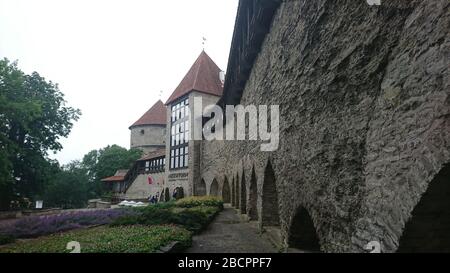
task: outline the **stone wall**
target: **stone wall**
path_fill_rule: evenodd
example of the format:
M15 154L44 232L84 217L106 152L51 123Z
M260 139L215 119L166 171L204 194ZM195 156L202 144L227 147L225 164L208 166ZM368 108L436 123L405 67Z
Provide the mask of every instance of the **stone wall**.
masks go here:
M155 173L143 174L137 176L124 195L123 198L127 200L148 200L148 198L155 195L159 197L163 189L165 174L162 172ZM154 182L151 184L148 183L148 177L151 176Z
M140 126L135 126L131 128L130 137L130 148L138 148L143 150L145 154L150 153L165 147L166 130L166 126L162 125L144 125Z
M368 6L366 1L313 0L283 1L277 12L250 74L241 101L241 105L280 105L280 146L276 152L261 152L258 141L215 141L202 143L201 174L209 192L213 179L218 180L220 194L226 177L230 184L234 177L245 175L248 212L250 207L251 192L249 187L253 169L257 183L257 217L260 221L268 194L263 192L267 167L273 168L276 186L271 189L277 196L281 234L285 245L289 244L288 239L295 230L291 230L291 222L299 209L305 208L313 223L323 252L362 252L369 241L379 241L383 252L396 252L405 225L408 221L414 208L435 176L450 159L450 85L448 64L450 53L449 2L445 0L410 1L398 0L383 0L381 6Z

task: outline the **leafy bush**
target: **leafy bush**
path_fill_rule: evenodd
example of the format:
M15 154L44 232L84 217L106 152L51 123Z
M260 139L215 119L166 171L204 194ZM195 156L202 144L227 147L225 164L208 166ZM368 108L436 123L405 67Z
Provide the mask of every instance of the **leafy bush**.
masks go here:
M171 206L166 207L148 206L148 207L136 209L139 213L136 215L132 215L121 217L112 222L110 226L133 225L152 225L173 224L181 226L190 231L198 232L204 228L214 217L220 210L218 207L209 207L201 206L189 208L179 208Z
M66 253L72 251L66 249L67 242L76 241L80 243L82 253L145 253L156 252L162 247L173 241L179 241L181 249L191 246L191 233L183 228L172 226L153 226L149 227L145 226L123 226L121 227L99 227L68 232L60 234L55 234L31 240L19 242L10 246L5 246L4 248L0 248L0 252L17 253Z
M216 197L212 196L207 196L197 197L193 196L195 197L189 197L178 200L175 204L176 206L181 207L188 208L201 206L216 207L223 209L223 202L221 198Z
M74 229L98 225L109 224L115 219L128 215L137 215L136 211L129 209L107 209L103 210L91 210L67 212L59 214L39 216L31 216L22 218L15 221L9 222L0 226L0 234L7 235L16 238L31 238Z
M0 233L0 245L2 245L12 243L15 241L14 237L7 235L1 235Z

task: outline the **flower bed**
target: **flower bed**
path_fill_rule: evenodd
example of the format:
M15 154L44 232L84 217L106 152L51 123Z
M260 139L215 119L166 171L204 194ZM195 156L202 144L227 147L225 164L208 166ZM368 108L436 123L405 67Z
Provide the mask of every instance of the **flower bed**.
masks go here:
M109 209L105 210L91 210L75 211L52 215L36 216L25 217L14 221L10 221L4 224L0 225L0 235L16 238L32 238L44 235L86 227L108 224L118 218L128 215L133 215L137 213L132 210L128 209Z
M191 233L183 228L172 226L142 226L136 225L134 226L127 226L109 227L105 226L60 233L20 242L0 248L0 253L67 253L71 251L66 249L67 243L73 241L80 242L81 253L147 253L156 252L162 247L173 241L179 242L181 248L185 248L191 245Z
M69 252L66 248L67 242L76 241L81 243L82 252L108 253L137 252L155 252L161 247L173 241L178 241L180 249L190 246L192 234L197 233L204 229L223 208L223 203L220 199L209 197L191 197L172 202L162 203L139 208L131 208L96 210L88 210L69 212L56 215L38 216L32 216L20 219L0 225L0 242L11 243L11 238L31 238L42 236L38 238L19 242L1 247L0 252L44 252L48 253ZM110 224L109 226L97 227L92 226ZM84 227L93 227L88 229L74 230Z
M143 208L135 208L134 210L137 214L118 218L111 223L112 226L133 225L150 225L173 224L183 227L190 231L197 233L204 229L223 208L223 204L221 200L211 197L190 197L176 201L178 202L164 203Z

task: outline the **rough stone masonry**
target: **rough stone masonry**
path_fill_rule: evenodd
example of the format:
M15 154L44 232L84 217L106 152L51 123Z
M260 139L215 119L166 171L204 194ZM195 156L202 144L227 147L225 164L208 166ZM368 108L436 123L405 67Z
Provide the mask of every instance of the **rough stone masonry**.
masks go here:
M435 182L447 190L450 183L448 172L450 160L450 92L449 66L450 54L450 16L448 0L382 0L380 6L368 6L365 0L286 0L279 4L253 64L240 99L242 105L280 105L280 146L276 152L261 152L257 141L202 141L201 148L200 176L193 183L205 183L208 194L219 185L218 195L231 192L234 205L242 209L262 226L278 226L284 247L295 245L294 239L305 233L304 243L316 235L321 250L328 252L365 252L364 246L371 241L380 241L382 252L395 252L399 248L407 223L414 222L414 210L421 200L443 206L426 210L431 219L448 216L448 202L432 199L449 197L429 194L427 200L422 200ZM425 235L417 231L417 227L411 226L411 245ZM448 247L450 239L449 235L440 237ZM448 225L432 232L450 231ZM308 222L315 232L305 232Z

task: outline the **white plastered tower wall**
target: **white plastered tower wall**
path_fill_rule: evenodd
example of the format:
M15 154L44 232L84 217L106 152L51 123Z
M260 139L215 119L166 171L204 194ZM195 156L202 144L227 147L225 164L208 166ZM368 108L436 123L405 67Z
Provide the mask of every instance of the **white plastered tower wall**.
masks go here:
M146 154L156 151L160 149L165 148L166 134L166 125L140 125L138 126L134 126L130 127L130 148L140 149Z

